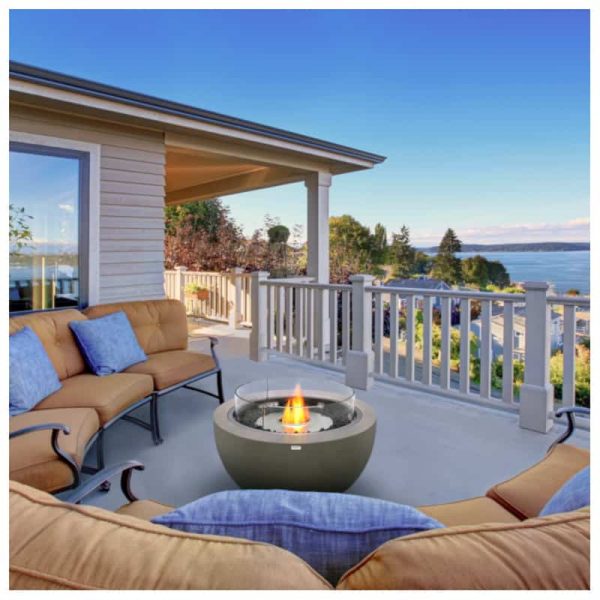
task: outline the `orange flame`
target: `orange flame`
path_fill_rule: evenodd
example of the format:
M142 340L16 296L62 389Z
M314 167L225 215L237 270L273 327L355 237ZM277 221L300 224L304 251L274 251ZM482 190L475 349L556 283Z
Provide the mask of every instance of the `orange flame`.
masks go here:
M302 427L307 424L310 419L310 413L308 408L305 403L301 388L299 384L297 384L294 391L294 395L287 400L281 420L282 424L290 427L292 432Z

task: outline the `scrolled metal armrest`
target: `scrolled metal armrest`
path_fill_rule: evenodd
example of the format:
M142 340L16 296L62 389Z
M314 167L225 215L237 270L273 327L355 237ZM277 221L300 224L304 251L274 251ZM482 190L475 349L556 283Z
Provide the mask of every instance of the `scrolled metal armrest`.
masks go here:
M562 415L566 415L568 422L566 431L556 440L552 444L547 451L550 452L553 448L567 440L572 434L575 428L575 415L577 414L589 416L591 413L589 408L575 406L573 407L565 407L558 409L555 413L555 417L559 419Z
M51 430L57 434L59 433L63 433L66 435L70 435L70 428L66 425L59 423L44 423L42 424L34 425L26 427L22 429L14 431L9 433L9 439L30 433L40 431L47 430Z
M117 475L121 474L121 488L123 493L130 503L139 500L131 491L131 478L133 470L144 470L144 465L137 461L131 460L108 467L96 473L82 485L62 498L65 501L76 505L93 492L106 481Z

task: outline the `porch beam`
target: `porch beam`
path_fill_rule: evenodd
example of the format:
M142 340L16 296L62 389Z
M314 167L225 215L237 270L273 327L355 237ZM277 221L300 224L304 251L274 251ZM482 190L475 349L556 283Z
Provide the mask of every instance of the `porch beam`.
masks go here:
M216 197L281 185L300 181L304 178L305 174L296 170L276 167L259 167L247 172L166 193L166 205L180 204L194 200L204 200Z
M329 283L329 189L331 185L331 174L320 171L309 175L305 180L307 191L307 236L308 256L307 275L320 283Z

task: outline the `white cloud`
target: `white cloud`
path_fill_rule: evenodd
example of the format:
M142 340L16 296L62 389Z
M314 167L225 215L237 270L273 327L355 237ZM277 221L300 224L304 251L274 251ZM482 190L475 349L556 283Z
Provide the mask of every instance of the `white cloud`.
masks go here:
M484 226L476 228L455 228L456 233L463 243L478 243L482 244L505 243L550 242L589 242L590 236L590 220L586 217L582 217L561 223L526 223L520 224ZM416 230L412 232L413 243L418 246L430 246L437 245L445 231L441 230Z
M57 205L59 209L69 213L73 213L75 209L73 205L72 204L68 204L62 203Z

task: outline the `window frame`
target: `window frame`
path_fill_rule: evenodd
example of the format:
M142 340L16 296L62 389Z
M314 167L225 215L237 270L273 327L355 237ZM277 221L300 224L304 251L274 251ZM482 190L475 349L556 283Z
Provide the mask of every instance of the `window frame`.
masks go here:
M78 239L79 287L80 296L77 306L73 306L74 310L98 303L99 289L99 207L100 185L100 145L70 139L18 132L10 132L10 151L41 155L79 159L79 183L78 216L79 226ZM64 308L11 311L9 316L57 310L64 310Z

